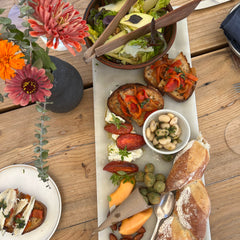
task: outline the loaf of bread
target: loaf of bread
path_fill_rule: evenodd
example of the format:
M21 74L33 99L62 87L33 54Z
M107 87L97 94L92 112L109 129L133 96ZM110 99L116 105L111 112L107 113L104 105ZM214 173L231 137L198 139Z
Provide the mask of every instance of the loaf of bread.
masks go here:
M188 143L187 146L176 155L172 168L167 178L166 183L166 187L167 191L172 191L180 189L190 182L201 178L206 167L209 161L209 144L202 138L198 140L193 140Z
M195 240L200 240L204 239L206 232L207 221L210 213L211 206L209 197L206 189L201 180L199 179L188 184L183 188L181 190L177 190L176 195L176 202L174 210L172 215L164 221L162 225L160 226L156 240L186 240L190 239Z
M126 120L128 122L134 121L140 126L142 126L145 120L149 113L156 110L164 108L164 101L162 96L160 92L156 89L152 87L148 87L141 84L129 83L131 84L126 84L121 86L112 93L108 99L107 105L110 111Z
M35 197L20 192L16 189L8 189L0 193L0 231L5 231L13 234L14 235L21 235L32 231L40 226L44 222L47 213L47 209L45 205L41 202L35 199Z

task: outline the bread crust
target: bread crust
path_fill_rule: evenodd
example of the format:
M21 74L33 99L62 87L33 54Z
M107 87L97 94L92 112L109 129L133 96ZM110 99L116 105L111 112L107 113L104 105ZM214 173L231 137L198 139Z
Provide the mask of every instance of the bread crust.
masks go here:
M209 197L206 189L204 185L200 179L196 181L194 181L187 185L183 189L176 191L176 203L174 213L178 218L183 228L187 229L195 239L204 239L206 232L207 219L208 219L210 213L211 205Z
M148 87L138 83L130 83L121 86L114 91L110 96L107 101L107 105L110 111L126 120L128 122L134 121L140 126L142 126L144 122L146 112L149 112L155 110L162 109L164 106L164 101L162 96L160 92L156 89L152 87ZM129 117L127 116L122 112L120 103L118 99L119 94L123 101L124 101L126 97L126 96L133 95L136 89L139 91L143 88L151 100L152 99L157 105L153 108L150 103L147 103L143 106L142 111L143 111L140 117L138 118L134 118L133 116Z
M196 140L191 140L185 148L176 155L172 169L171 169L166 181L166 188L168 191L172 191L180 189L190 182L201 178L206 167L209 161L209 152L206 146L201 142Z

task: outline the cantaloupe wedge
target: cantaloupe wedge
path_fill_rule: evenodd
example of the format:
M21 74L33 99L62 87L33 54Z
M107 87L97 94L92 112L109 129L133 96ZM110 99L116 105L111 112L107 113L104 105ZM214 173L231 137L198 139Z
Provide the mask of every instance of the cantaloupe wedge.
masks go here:
M122 180L119 186L116 190L116 191L112 193L109 197L109 208L110 208L115 205L116 206L120 205L131 193L135 185L135 179L133 178L129 181L123 182L126 180Z
M134 215L133 216L122 221L121 227L120 228L119 233L123 235L129 235L133 234L138 231L151 216L153 211L153 209L151 208L148 209Z

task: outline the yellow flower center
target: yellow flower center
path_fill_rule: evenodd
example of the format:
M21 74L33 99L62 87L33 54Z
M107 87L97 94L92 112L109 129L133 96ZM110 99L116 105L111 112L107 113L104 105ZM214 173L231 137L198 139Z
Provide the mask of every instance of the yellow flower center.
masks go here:
M38 84L34 79L29 78L25 79L22 83L22 88L24 92L30 95L31 94L35 93L38 89Z

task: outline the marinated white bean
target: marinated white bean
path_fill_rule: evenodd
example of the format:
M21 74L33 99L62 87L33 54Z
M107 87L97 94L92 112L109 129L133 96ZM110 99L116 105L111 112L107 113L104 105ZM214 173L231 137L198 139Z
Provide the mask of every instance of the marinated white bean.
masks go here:
M178 117L171 113L166 113L168 114L163 114L158 116L158 120L157 121L153 120L150 122L149 126L146 130L146 136L153 144L155 148L160 149L164 148L165 149L170 151L176 149L177 145L180 141L179 137L180 137L182 131L179 125L178 124Z

